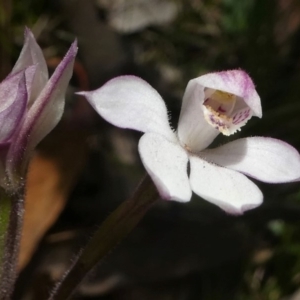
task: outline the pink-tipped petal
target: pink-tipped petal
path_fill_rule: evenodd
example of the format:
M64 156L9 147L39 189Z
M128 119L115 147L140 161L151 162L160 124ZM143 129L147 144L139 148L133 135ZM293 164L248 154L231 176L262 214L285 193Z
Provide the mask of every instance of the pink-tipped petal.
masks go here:
M49 80L40 95L33 104L28 112L25 120L18 134L12 142L12 146L9 151L7 159L7 172L12 177L17 168L19 173L23 174L27 165L29 156L32 151L39 142L56 126L62 115L64 109L65 99L65 93L70 79L72 75L74 62L77 51L77 42L75 41L70 48L66 55Z
M297 150L285 142L273 138L257 137L247 138L239 139L217 148L204 151L203 156L206 160L211 161L217 164L243 173L264 182L275 183L291 182L300 179L300 156Z
M261 105L260 98L255 89L255 87L251 79L247 73L241 70L228 70L230 71L225 71L207 74L194 79L197 83L205 87L226 92L240 97L244 99L245 103L250 107L256 117L262 117L262 110Z
M21 52L19 57L10 75L12 75L18 72L27 68L32 65L36 65L36 70L34 74L34 78L32 80L32 85L30 89L30 104L38 96L46 84L49 78L47 66L44 56L41 49L37 43L34 37L32 32L27 28L25 30L25 38L24 45Z
M97 112L107 121L118 127L132 129L144 132L152 132L164 135L167 138L172 141L175 140L175 135L171 129L168 120L167 110L163 100L156 90L143 80L134 76L120 76L109 81L103 86L95 91L78 93L84 95Z
M254 115L261 117L262 113L260 99L250 78L244 71L238 70L232 70L204 75L194 79L190 80L184 94L181 112L178 127L178 136L181 144L196 153L208 147L220 132L225 135L229 135L233 134L241 128Z
M190 159L190 168L191 166L190 181L192 190L198 195L204 199L218 206L227 212L233 214L242 214L244 211L255 208L261 204L263 200L263 195L256 185L245 176L235 171L211 164L200 158L193 155Z
M161 198L168 200L175 200L181 202L186 202L190 200L192 194L187 173L188 155L180 145L169 141L160 135L152 133L146 133L141 138L139 144L139 152L144 166L151 177L159 192Z
M28 98L26 86L26 81L24 71L11 77L5 81L0 85L0 95L1 101L5 93L5 100L8 105L7 107L1 107L0 116L0 125L1 123L0 132L0 142L2 143L10 139L14 132L18 129L25 112ZM15 85L15 81L16 77L19 81L17 86Z

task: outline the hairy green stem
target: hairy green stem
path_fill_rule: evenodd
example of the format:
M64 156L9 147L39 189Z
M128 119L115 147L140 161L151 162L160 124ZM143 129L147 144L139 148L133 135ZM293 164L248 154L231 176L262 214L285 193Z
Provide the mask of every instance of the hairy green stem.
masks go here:
M88 243L86 247L82 250L68 272L67 272L62 280L55 287L49 300L66 300L70 298L78 285L95 265L103 260L136 226L148 210L159 198L157 191L148 175L143 180L138 187L134 195L128 200L122 203L103 223Z
M0 191L0 300L10 300L12 294L17 275L17 266L21 234L24 212L24 190L22 189L15 193L10 193L3 190Z
M4 191L1 191L0 196L0 261L3 261L5 246L6 239L9 223L10 216L10 212L12 208L12 202L10 198L6 195ZM0 277L3 270L0 269Z

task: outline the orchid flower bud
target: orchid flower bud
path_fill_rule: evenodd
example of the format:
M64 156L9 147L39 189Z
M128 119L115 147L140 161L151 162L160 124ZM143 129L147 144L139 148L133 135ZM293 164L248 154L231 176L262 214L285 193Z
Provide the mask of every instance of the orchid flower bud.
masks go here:
M0 134L0 185L6 189L15 191L22 182L22 178L25 174L30 157L35 147L57 124L61 118L64 108L66 90L73 71L73 66L77 51L77 45L76 40L71 46L66 55L56 69L50 79L48 73L46 62L42 52L30 30L26 28L25 33L25 41L20 55L12 71L0 85L0 121L1 125Z

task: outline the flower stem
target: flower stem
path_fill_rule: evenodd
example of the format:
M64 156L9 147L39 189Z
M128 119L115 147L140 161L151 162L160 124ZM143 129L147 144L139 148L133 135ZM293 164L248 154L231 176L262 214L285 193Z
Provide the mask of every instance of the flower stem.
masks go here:
M17 275L17 265L21 234L21 230L24 213L24 203L23 199L24 195L24 189L15 193L9 193L1 189L0 194L0 300L9 300L11 297Z
M103 223L88 243L86 247L79 254L75 261L62 280L55 287L49 300L65 300L70 299L75 289L93 267L104 259L136 226L148 210L159 198L157 191L149 176L146 176L141 182L133 196L128 200L122 203Z

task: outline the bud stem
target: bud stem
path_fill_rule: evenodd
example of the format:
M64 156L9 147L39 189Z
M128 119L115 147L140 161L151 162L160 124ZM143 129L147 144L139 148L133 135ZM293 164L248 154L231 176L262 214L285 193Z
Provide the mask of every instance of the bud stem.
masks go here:
M0 193L0 300L10 300L13 292L14 286L17 276L17 266L21 235L21 231L24 214L24 189L19 190L15 193L10 193L1 188Z

